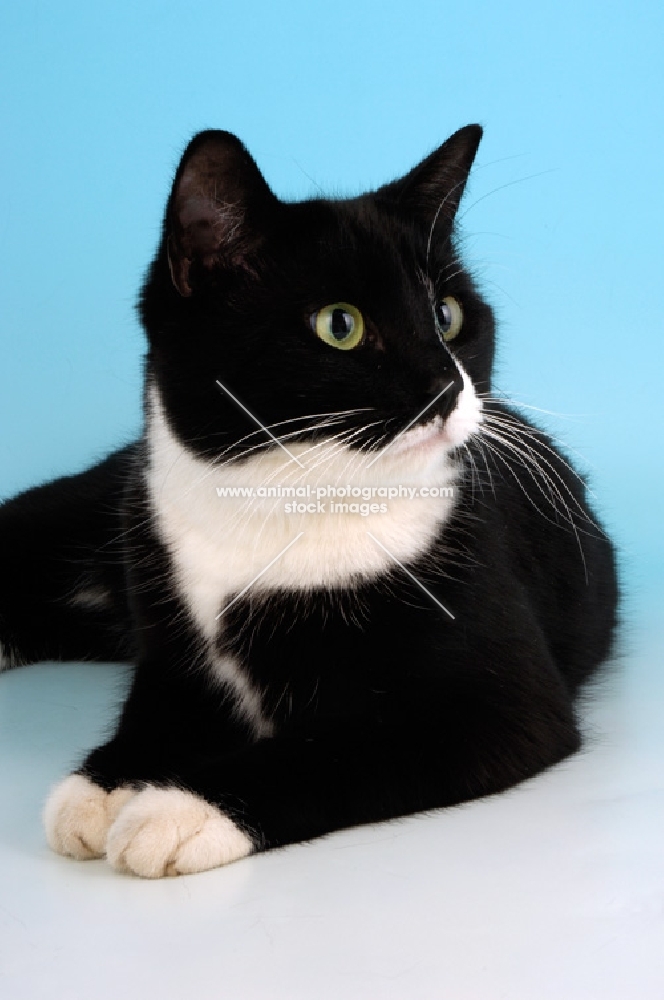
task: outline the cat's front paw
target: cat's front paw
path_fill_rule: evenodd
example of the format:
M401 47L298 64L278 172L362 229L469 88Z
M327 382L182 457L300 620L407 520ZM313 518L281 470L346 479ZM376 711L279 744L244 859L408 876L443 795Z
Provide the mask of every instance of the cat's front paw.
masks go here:
M254 846L251 840L229 817L203 799L189 792L176 788L161 788L149 786L139 792L121 811L108 833L106 848L108 860L118 870L149 878L194 873L227 864L251 854Z
M49 845L57 853L80 860L102 857L105 853L107 835L110 827L121 809L136 792L129 788L119 788L109 793L82 774L71 774L55 786L46 802L43 813L43 820Z

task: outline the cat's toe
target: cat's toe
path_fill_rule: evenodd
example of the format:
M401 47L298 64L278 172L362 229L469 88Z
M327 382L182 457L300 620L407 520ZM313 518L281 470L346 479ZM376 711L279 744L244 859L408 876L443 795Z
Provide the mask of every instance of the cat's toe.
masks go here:
M128 788L119 788L109 793L83 775L73 773L57 784L46 801L43 813L43 820L49 845L57 853L80 860L103 857L106 847L106 839L109 828L122 807L136 792Z
M224 865L248 855L253 849L252 841L229 817L200 797L180 789L148 786L137 794L121 811L108 834L107 843L107 858L116 869L149 878L193 873Z

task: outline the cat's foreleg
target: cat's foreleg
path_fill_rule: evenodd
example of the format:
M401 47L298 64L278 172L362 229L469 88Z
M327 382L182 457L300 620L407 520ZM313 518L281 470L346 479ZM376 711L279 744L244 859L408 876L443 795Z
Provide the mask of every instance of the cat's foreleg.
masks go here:
M81 860L106 855L108 833L120 810L142 789L159 786L178 787L183 771L195 773L204 761L212 755L217 758L232 747L246 744L251 738L250 729L236 716L233 700L210 684L204 673L196 671L196 655L193 649L188 659L192 665L190 673L173 670L166 661L143 660L137 667L130 692L112 738L91 752L77 771L60 781L49 794L44 810L44 823L49 844L58 853ZM178 796L171 796L172 808L181 815Z
M363 732L345 730L341 719L336 732L261 739L218 754L191 754L181 742L169 766L163 753L161 767L144 765L142 780L124 782L117 762L128 750L113 744L92 753L81 774L71 779L70 820L64 811L49 838L56 850L82 857L91 855L58 846L58 834L74 816L93 827L99 849L117 869L148 877L192 872L222 865L255 852L314 838L341 828L379 821L448 805L500 791L558 761L578 747L579 739L570 704L561 688L545 684L536 694L518 687L498 695L495 683L490 690L456 700L432 691L432 699L443 708L420 719L404 717L402 727L387 729L368 722ZM68 831L70 843L83 842L87 851L93 838L80 827L75 835ZM122 791L97 791L101 783ZM116 777L100 774L104 767Z

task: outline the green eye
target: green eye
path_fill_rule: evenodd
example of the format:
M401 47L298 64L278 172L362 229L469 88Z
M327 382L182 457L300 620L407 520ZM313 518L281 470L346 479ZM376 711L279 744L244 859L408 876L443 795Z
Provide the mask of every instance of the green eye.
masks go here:
M333 304L326 306L312 316L311 323L313 330L320 339L331 346L344 350L351 350L361 343L364 333L364 321L361 313L356 307L343 302L338 302Z
M459 333L463 324L463 312L460 304L455 298L448 296L443 299L437 307L436 314L437 326L445 341L452 341Z

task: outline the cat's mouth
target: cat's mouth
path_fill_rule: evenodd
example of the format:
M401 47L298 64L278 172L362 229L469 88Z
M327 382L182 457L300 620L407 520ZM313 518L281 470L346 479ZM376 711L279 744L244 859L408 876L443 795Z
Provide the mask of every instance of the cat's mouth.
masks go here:
M392 455L396 455L417 450L424 451L429 451L441 445L449 445L445 431L446 423L437 415L426 423L420 424L407 430L396 437L389 449Z

